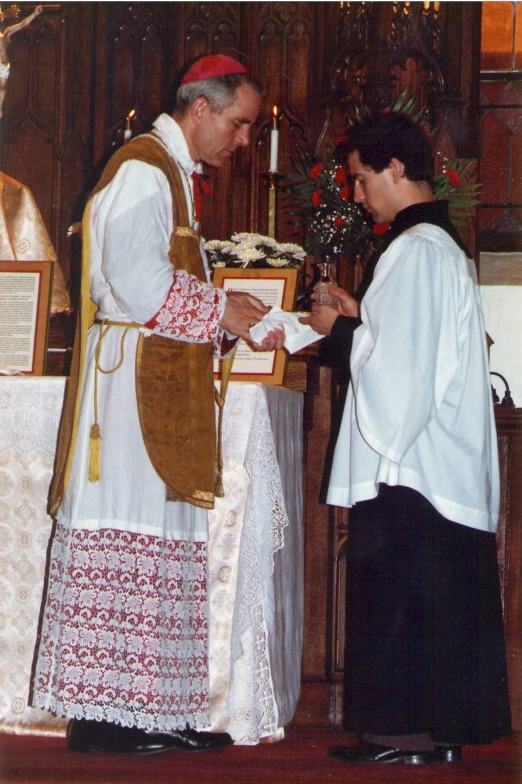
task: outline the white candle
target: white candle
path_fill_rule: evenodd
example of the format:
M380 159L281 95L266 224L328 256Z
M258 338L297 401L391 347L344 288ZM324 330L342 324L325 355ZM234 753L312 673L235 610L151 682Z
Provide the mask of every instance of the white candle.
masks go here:
M137 112L133 109L126 118L126 125L124 131L124 144L128 143L131 140L132 136L131 121Z
M269 172L278 172L278 138L279 134L278 125L278 110L277 106L273 106L273 114L271 130L270 151L270 159Z

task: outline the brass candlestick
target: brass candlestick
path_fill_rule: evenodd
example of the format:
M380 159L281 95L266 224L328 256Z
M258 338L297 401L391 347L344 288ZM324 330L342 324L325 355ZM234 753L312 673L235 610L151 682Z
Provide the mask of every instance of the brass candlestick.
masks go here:
M278 182L281 178L280 174L276 172L269 172L261 176L267 182L268 188L268 225L267 236L275 239L276 229L277 205L277 198Z

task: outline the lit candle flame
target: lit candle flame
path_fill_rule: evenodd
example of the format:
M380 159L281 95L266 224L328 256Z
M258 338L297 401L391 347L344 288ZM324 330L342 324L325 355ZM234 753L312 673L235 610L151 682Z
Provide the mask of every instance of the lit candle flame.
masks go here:
M131 120L133 119L136 114L136 110L132 109L126 117L126 121L124 133L124 143L129 142L132 136L131 124Z

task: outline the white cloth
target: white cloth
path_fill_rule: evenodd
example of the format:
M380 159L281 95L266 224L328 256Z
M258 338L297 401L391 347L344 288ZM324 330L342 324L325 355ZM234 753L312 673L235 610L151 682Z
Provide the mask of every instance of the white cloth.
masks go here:
M351 359L352 377L335 452L327 503L346 507L376 497L379 483L407 486L421 493L448 519L478 529L495 532L498 519L499 495L498 457L488 367L484 325L474 265L442 228L422 223L402 233L379 259L373 280L361 304L362 325L355 331Z
M29 692L41 605L41 600L52 521L46 512L49 486L52 477L57 432L63 403L65 378L23 376L0 379L0 684L0 732L65 733L65 723L44 711L29 707Z
M303 612L302 441L303 394L284 389L256 384L230 383L226 399L223 420L224 498L216 500L215 508L209 514L209 553L210 651L209 660L212 730L229 731L236 743L252 744L264 737L282 737L284 726L293 718L300 691Z
M303 394L281 388L231 382L227 395L223 421L224 479L226 494L209 514L210 526L209 558L210 638L210 689L212 725L230 727L236 743L254 743L263 737L281 735L281 727L291 721L299 693L303 618L302 436ZM65 379L61 378L0 378L0 543L4 562L0 599L0 635L0 669L4 677L0 687L0 732L65 733L66 722L27 704L52 519L46 513L48 489L52 473L57 430L62 407ZM240 631L240 646L232 642Z
M250 330L250 336L255 343L260 344L264 338L268 335L269 331L280 328L284 328L285 334L284 348L291 354L324 337L315 331L311 326L299 323L299 318L310 314L305 313L284 312L280 307L272 307L270 311L264 316L262 320L255 325Z

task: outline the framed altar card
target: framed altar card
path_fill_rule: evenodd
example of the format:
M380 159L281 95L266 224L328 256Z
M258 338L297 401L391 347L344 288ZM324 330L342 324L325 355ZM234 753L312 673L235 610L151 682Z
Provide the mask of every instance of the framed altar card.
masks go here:
M276 306L289 312L294 308L296 296L299 270L295 268L287 269L276 268L272 269L257 268L249 269L222 267L214 267L213 272L213 284L227 291L234 290L254 295L266 305L272 307ZM272 352L254 352L245 341L239 340L230 377L233 381L252 381L275 385L283 384L288 354L283 348ZM220 363L215 359L214 366L214 378L220 378Z
M31 375L42 375L44 371L48 331L53 268L54 261L0 261L0 373L6 374L15 372Z

